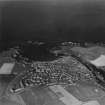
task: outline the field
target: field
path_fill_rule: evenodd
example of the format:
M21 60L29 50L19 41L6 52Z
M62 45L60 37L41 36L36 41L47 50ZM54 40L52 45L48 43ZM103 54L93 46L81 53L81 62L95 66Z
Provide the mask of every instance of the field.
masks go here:
M4 95L6 91L6 88L10 82L15 76L9 75L9 73L12 73L17 74L21 72L25 68L20 64L13 63L15 64L13 65L11 65L14 61L11 60L10 62L6 61L7 60L1 57L0 61L1 65L0 74L0 97L1 95L0 101L0 105L68 105L68 102L70 103L71 102L69 105L80 105L82 103L93 100L94 102L94 100L100 103L100 105L105 105L105 92L96 85L93 81L89 82L78 82L76 86L54 86L46 88L37 89L33 87L34 88L27 89L21 93L17 95L12 94L8 97L5 95ZM67 100L69 101L65 101L65 100L69 99ZM3 67L4 66L6 67ZM14 67L11 67L12 66ZM5 97L2 97L3 96Z

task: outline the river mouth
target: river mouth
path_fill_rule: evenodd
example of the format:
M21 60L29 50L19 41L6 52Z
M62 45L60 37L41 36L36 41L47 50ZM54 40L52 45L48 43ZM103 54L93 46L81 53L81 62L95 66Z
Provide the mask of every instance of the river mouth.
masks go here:
M29 45L23 46L21 48L21 55L24 57L26 57L31 60L38 61L49 61L54 60L62 56L64 54L60 54L56 56L56 55L50 52L50 48L51 49L53 45L49 45L45 44L41 45L33 44L35 45L31 44L27 44Z
M5 43L1 43L1 45L0 52L4 51L8 51L10 48L14 48L18 47L19 52L21 56L21 57L26 58L28 58L28 60L33 61L51 61L59 58L63 56L65 56L65 54L62 50L63 47L65 49L63 50L68 49L68 50L71 49L73 46L74 50L76 48L78 50L76 47L80 48L79 47L81 48L79 49L83 48L87 48L96 46L99 43L94 43L90 42L92 43L84 42L58 42L60 41L56 42L40 41L35 41L31 40L27 41L22 40L20 41L13 41ZM104 46L104 42L103 44L101 43L98 45L103 46ZM55 52L58 51L58 53L57 54L53 52Z
M7 52L11 49L13 49L18 50L19 54L18 56L17 54L17 59L19 60L20 58L20 60L24 58L27 59L27 62L36 61L52 61L57 59L63 56L64 56L64 54L60 54L56 55L50 51L54 46L55 48L60 45L62 44L58 42L51 43L53 42L47 42L33 41L29 40L31 41L23 41L11 42L7 44L2 44L1 51L2 52L8 51Z

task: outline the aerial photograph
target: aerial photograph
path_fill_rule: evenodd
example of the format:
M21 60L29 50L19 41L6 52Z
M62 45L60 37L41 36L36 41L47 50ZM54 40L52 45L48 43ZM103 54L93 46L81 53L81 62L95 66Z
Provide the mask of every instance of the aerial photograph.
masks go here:
M0 105L105 105L105 1L103 0L0 0Z

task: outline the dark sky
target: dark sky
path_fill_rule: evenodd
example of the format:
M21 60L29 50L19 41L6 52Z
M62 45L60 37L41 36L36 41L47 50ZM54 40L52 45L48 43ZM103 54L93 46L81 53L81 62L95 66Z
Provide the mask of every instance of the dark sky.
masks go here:
M54 41L96 41L96 40L100 41L104 41L105 39L105 4L103 1L97 0L87 0L85 1L81 0L77 2L77 0L72 1L62 0L43 0L34 1L36 0L30 1L27 0L23 1L5 2L3 7L2 5L2 40L5 41L22 40L26 40L31 39L35 40Z

